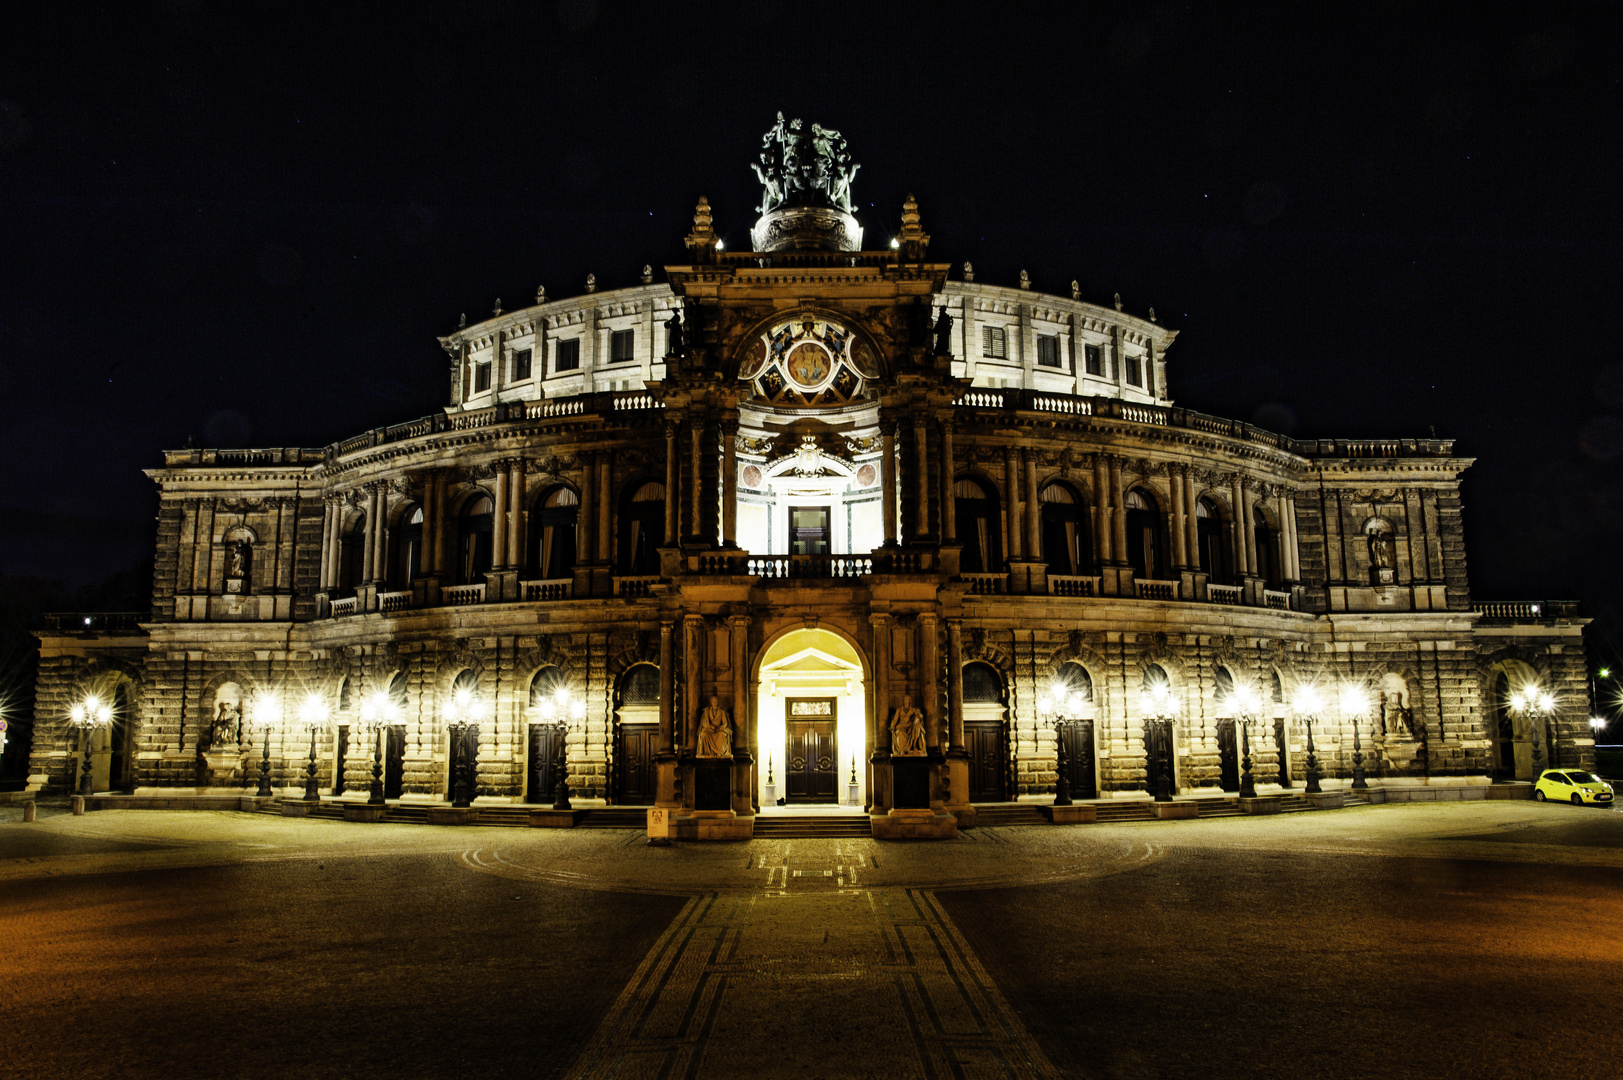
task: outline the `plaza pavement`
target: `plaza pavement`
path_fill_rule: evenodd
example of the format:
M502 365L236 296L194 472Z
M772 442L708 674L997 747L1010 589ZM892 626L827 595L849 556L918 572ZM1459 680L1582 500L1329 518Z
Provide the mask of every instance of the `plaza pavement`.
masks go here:
M49 812L25 826L14 808L0 814L0 1073L32 1077L815 1077L1554 1076L1623 1057L1608 992L1623 959L1623 813L1497 801L1385 805L1255 818L968 830L956 842L888 843L856 838L648 847L637 832L361 824L225 812L106 811L79 817Z

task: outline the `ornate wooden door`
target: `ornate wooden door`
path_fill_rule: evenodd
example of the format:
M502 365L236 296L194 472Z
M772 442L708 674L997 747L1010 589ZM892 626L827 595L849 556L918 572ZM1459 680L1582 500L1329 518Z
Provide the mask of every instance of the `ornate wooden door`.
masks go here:
M1172 774L1172 734L1170 721L1146 720L1144 724L1144 742L1146 753L1146 772L1145 789L1153 794L1159 793L1162 776L1166 778L1169 792L1176 789Z
M550 804L555 797L556 767L556 729L552 724L529 724L526 802Z
M1006 800L1006 763L1003 724L997 721L975 721L964 724L969 761L968 798L970 802L1000 802Z
M615 765L615 798L618 805L653 805L657 794L657 772L654 761L658 746L658 723L623 723L617 724L617 739Z
M1240 786L1236 727L1233 719L1218 719L1217 724L1217 736L1219 755L1220 785L1223 791L1238 791Z
M790 803L816 803L837 801L837 757L835 743L835 725L833 719L821 720L791 719L787 722L788 748L785 794Z
M384 795L386 799L399 799L403 791L405 735L405 725L388 725L385 729L384 767L383 774Z
M1067 776L1069 787L1069 794L1072 799L1096 799L1098 795L1094 753L1092 720L1076 720L1068 723L1061 729L1065 743Z

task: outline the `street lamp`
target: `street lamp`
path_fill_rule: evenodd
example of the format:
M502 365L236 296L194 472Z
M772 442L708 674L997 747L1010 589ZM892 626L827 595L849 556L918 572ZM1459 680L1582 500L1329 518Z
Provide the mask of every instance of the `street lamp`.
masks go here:
M1306 726L1307 734L1306 782L1305 791L1309 794L1316 794L1322 791L1313 733L1313 725L1317 722L1323 706L1323 699L1313 685L1300 685L1293 699L1293 708Z
M308 729L310 746L306 772L306 781L303 800L309 802L319 802L319 792L317 775L316 734L327 725L328 713L326 703L315 694L306 697L299 710L298 720L301 725Z
M383 805L385 801L382 776L383 729L393 720L396 710L395 703L385 694L380 692L374 694L362 703L360 712L361 726L375 732L376 736L371 784L369 790L368 805Z
M260 797L269 797L273 794L270 782L270 730L280 724L282 717L282 705L279 696L273 692L266 692L256 695L249 705L249 717L251 725L258 729L262 748L259 779L256 794Z
M567 687L560 685L550 699L543 699L541 706L542 716L549 721L559 718L553 726L556 745L554 768L554 810L570 810L572 806L567 774L567 740L571 727L571 719L577 723L583 722L585 714L585 700L574 700Z
M1343 687L1340 694L1341 713L1352 721L1354 730L1353 764L1351 790L1366 790L1368 786L1363 765L1360 736L1361 718L1367 714L1369 707L1369 698L1363 686L1351 684Z
M1535 781L1542 771L1541 729L1549 716L1554 712L1555 704L1554 696L1535 685L1529 685L1511 695L1510 711L1530 719L1532 732L1532 770ZM1552 743L1552 765L1554 754L1554 747Z
M96 728L110 724L112 717L111 707L92 694L74 705L70 711L70 723L81 732L83 774L79 784L78 794L86 798L92 794L92 770L91 738Z
M1239 796L1243 798L1256 798L1257 794L1252 769L1252 761L1249 743L1249 730L1256 717L1260 704L1260 699L1252 686L1247 682L1235 687L1228 696L1228 705L1242 724L1242 771Z
M1069 780L1069 766L1064 732L1075 720L1064 719L1067 712L1074 718L1081 712L1083 700L1081 693L1069 689L1066 685L1057 679L1053 686L1039 700L1039 710L1052 718L1055 732L1056 764L1055 806L1073 806Z
M1141 692L1141 713L1155 722L1160 736L1159 744L1160 758L1157 764L1157 785L1153 801L1162 802L1171 802L1171 772L1170 749L1171 739L1170 722L1177 714L1177 701L1168 682L1158 681Z
M457 808L468 808L471 804L466 741L469 729L480 718L481 710L480 702L470 687L455 688L443 707L450 742L452 805Z

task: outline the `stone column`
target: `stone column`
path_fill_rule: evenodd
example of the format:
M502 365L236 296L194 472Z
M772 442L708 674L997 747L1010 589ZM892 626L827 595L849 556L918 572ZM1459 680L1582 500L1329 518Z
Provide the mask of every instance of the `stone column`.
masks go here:
M423 517L419 577L433 576L437 570L439 538L437 530L439 517L437 499L440 481L437 471L431 469L422 474L422 503Z
M456 550L456 542L451 523L448 519L447 507L450 496L448 478L445 473L439 471L436 475L434 512L435 548L435 572L437 576L446 577L451 576Z
M701 683L706 653L704 617L694 614L684 616L684 703L682 747L689 756L696 752L696 737L698 717L704 706Z
M674 621L662 620L660 624L660 643L659 662L660 684L659 717L659 745L658 750L661 755L671 755L674 751L673 728L674 672L673 643Z
M920 707L923 712L927 735L926 744L931 753L939 750L941 737L939 707L939 656L937 638L937 615L932 612L922 612L918 615L917 626L920 676L919 681L921 697Z
M1250 565L1247 558L1248 546L1246 542L1245 515L1246 511L1242 477L1237 473L1230 476L1232 516L1231 530L1234 570L1237 577L1247 576L1250 572Z
M1094 545L1096 561L1102 564L1113 562L1112 531L1110 522L1108 468L1104 455L1095 454L1093 463L1094 483Z
M374 578L381 587L387 579L387 529L386 518L388 506L388 488L386 483L380 481L376 486L377 523L375 533L376 546L373 566Z
M597 508L596 534L597 538L596 561L606 566L611 561L612 541L612 518L611 513L613 505L612 490L611 455L605 452L598 455L598 474L596 486Z
M702 418L694 417L690 419L690 472L691 514L689 535L697 540L705 535L705 521L703 513L703 432L705 424Z
M948 619L947 623L948 637L948 683L949 741L951 749L960 753L966 750L963 703L962 654L962 627L960 619Z
M756 786L754 765L758 752L747 669L747 633L750 620L745 616L731 616L727 622L730 666L732 670L732 716L734 732L734 768L733 809L735 814L748 815L754 812Z
M680 503L679 480L678 423L668 421L665 425L666 460L664 547L674 547L678 542L678 523Z
M495 465L494 490L494 506L492 522L492 571L500 571L508 569L508 489L505 462L497 461Z
M929 463L928 434L926 421L921 418L916 420L914 425L916 464L917 471L916 482L917 507L915 517L914 539L932 534L929 513Z
M1286 491L1280 498L1279 511L1283 533L1282 545L1286 553L1283 558L1287 568L1286 576L1289 581L1300 581L1299 555L1294 495Z
M1004 481L1006 501L1005 520L1005 550L1006 558L1011 561L1020 560L1022 553L1022 532L1019 511L1018 491L1019 483L1017 460L1018 450L1013 446L1005 448L1005 460Z
M895 438L889 422L882 422L881 437L881 472L883 532L885 546L891 547L897 544L897 474L895 460Z
M736 457L738 420L735 413L725 416L721 424L722 452L722 546L729 549L736 548L737 488L738 470Z
M521 457L512 459L509 463L508 486L509 491L508 564L513 570L523 571L527 551L525 530L526 520L526 483L525 460Z
M1242 520L1247 565L1251 575L1256 575L1260 567L1257 555L1255 527L1254 496L1254 489L1251 484L1241 481L1240 488L1243 509Z
M1174 466L1169 469L1169 476L1171 499L1171 534L1173 563L1177 570L1186 569L1188 565L1186 541L1185 518L1186 499L1185 492L1185 474L1182 466Z
M1026 498L1025 516L1026 530L1026 538L1025 549L1030 560L1036 561L1041 555L1041 508L1038 491L1036 451L1028 449L1024 451L1024 462Z
M944 541L950 543L956 541L955 501L955 462L953 425L951 419L942 422L941 441L941 452L943 464L941 479L941 531Z
M326 592L336 587L335 569L339 564L338 551L341 540L341 519L342 505L339 500L331 496L326 496L325 503L321 568L321 589Z
M886 813L892 807L890 760L889 700L890 642L891 633L889 615L873 614L868 617L872 633L873 709L872 717L873 751L870 757L870 809L877 814Z
M590 564L594 561L596 510L596 463L593 454L584 454L582 458L581 470L580 505L577 512L578 558L580 563Z
M1112 456L1109 461L1110 489L1112 504L1113 524L1112 557L1118 563L1126 559L1128 550L1126 530L1125 496L1120 457Z
M372 485L367 485L365 489L367 496L363 539L362 582L368 583L374 580L375 537L379 520L376 491Z
M1185 469L1184 491L1186 500L1185 527L1186 531L1185 544L1188 563L1191 569L1198 571L1200 559L1199 553L1197 491L1197 480L1192 471Z

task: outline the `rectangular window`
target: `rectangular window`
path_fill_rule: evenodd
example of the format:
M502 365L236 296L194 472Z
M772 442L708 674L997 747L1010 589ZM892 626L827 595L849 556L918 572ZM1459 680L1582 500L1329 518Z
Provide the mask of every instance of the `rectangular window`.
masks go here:
M1007 357L1005 328L992 326L983 326L983 355L990 358L1002 359Z
M1037 362L1039 366L1058 368L1063 366L1061 358L1060 341L1058 335L1038 335L1037 340Z
M1103 351L1101 345L1084 345L1086 374L1093 376L1103 376Z
M487 362L474 365L474 393L481 393L489 390L491 383L491 364Z
M532 349L515 349L512 355L512 381L516 382L531 379L532 369Z
M1130 385L1139 386L1143 383L1140 368L1142 358L1129 354L1126 358L1127 367L1126 380Z
M580 369L580 338L572 338L558 341L556 346L554 372L574 371Z
M629 362L634 360L634 330L629 330L612 331L610 341L610 363L616 363Z

